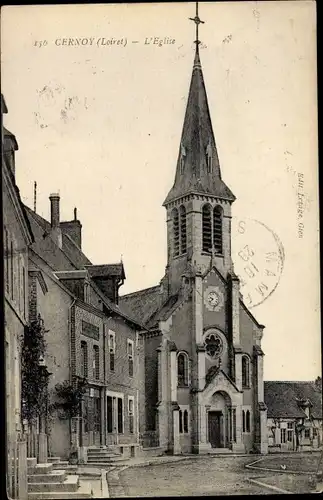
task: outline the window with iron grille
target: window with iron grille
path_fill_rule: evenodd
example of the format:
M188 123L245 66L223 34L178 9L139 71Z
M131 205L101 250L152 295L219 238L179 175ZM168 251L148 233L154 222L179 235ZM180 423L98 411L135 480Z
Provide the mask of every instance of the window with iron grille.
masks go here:
M81 375L83 378L87 378L88 376L88 351L87 344L85 341L81 341Z
M109 355L110 371L114 371L115 369L115 332L114 332L110 330L109 333Z
M129 377L133 377L133 341L128 339L127 345L128 353L128 361Z
M134 432L134 399L131 397L129 397L128 400L128 410L129 428L129 433L133 434Z
M203 252L211 252L212 244L212 227L211 216L212 214L210 205L207 204L203 206L202 213L202 248Z
M93 377L97 380L99 380L100 376L99 356L99 347L96 345L94 345L93 348Z

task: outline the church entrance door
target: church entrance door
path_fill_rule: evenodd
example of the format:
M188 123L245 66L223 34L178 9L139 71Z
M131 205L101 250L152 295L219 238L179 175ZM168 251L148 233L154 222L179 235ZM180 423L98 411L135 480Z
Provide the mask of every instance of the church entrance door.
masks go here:
M209 443L210 441L212 448L221 448L224 446L223 441L223 416L222 411L209 411L208 414Z

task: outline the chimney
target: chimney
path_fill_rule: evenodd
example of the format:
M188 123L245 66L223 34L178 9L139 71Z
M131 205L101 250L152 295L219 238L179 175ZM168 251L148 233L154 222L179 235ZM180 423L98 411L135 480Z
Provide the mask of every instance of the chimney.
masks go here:
M60 201L60 197L58 193L54 193L50 195L51 209L51 226L52 230L51 232L52 238L59 247L60 248L62 248L62 236L60 226L60 212L59 207Z

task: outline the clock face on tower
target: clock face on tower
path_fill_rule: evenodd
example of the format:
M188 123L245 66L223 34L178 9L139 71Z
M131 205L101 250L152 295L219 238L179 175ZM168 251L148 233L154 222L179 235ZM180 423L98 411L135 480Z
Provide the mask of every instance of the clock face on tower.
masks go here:
M217 287L211 286L205 290L204 297L204 302L207 308L211 311L220 311L222 308L224 304L224 299L222 291Z

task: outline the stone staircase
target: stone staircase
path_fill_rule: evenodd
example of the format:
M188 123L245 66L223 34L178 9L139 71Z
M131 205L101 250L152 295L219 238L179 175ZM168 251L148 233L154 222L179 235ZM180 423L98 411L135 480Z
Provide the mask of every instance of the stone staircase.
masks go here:
M98 467L104 464L111 464L120 461L127 460L122 455L122 454L110 449L110 450L106 447L95 447L91 448L88 448L87 453L87 464L88 464L94 467Z
M37 464L36 458L27 458L28 476L28 500L44 499L45 500L55 500L92 498L92 488L91 484L87 482L83 482L80 485L79 476L74 474L68 475L64 469L58 469L54 468L54 463L61 466L62 463L58 457L56 458L50 462L43 464Z

